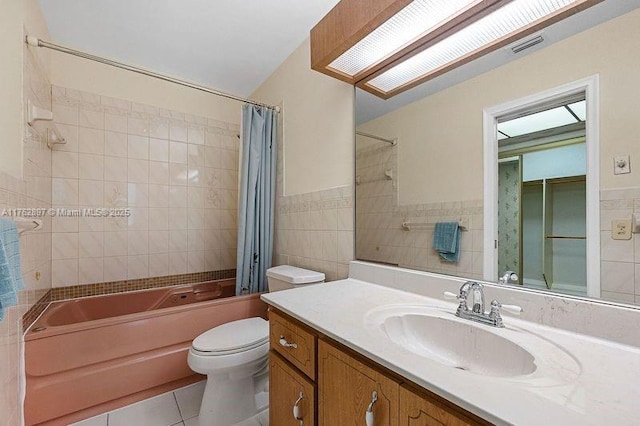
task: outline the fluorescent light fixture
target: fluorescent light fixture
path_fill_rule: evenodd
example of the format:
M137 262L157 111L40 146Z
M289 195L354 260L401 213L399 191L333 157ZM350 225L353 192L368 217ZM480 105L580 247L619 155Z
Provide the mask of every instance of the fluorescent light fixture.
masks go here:
M370 67L377 64L415 40L450 20L470 6L480 2L477 0L415 0L377 28L329 64L328 68L349 76L355 76Z
M562 106L504 122L498 124L498 130L512 137L533 133L539 131L567 125L577 123L575 117L563 106Z
M478 57L513 41L516 37L536 31L558 20L578 11L578 6L590 6L598 2L586 0L514 0L507 4L409 58L375 73L372 78L358 85L382 97L389 97Z

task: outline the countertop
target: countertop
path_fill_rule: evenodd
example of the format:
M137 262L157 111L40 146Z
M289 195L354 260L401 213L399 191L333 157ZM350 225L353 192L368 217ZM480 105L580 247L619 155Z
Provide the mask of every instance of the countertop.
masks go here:
M521 320L506 313L502 314L507 330L501 331L484 325L492 332L515 336L523 341L535 342L540 339L545 342L535 354L538 368L533 374L514 377L494 377L458 370L421 356L394 344L380 331L371 326L371 312L392 305L428 306L450 313L455 312L457 304L431 298L354 279L348 279L261 295L265 302L329 337L430 391L495 424L536 425L640 425L640 348L620 344ZM560 348L563 354L559 358L552 349L548 358L545 354L545 346Z

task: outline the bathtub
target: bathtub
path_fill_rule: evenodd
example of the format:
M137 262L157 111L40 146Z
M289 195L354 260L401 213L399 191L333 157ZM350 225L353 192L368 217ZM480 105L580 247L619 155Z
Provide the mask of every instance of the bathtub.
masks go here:
M187 353L192 341L196 336L213 327L234 320L258 316L266 318L267 307L259 298L259 294L235 297L235 280L222 280L196 284L78 299L51 303L40 317L25 333L25 361L26 383L25 416L26 424L64 425L187 385L205 378L192 372L187 365Z

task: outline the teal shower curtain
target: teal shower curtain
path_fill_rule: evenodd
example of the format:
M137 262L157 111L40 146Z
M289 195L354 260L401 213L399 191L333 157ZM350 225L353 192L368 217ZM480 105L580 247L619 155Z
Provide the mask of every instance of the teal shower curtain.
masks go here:
M242 145L240 171L237 260L236 295L267 291L266 270L271 267L274 235L277 148L276 139L276 127L277 113L271 108L244 105L242 112Z

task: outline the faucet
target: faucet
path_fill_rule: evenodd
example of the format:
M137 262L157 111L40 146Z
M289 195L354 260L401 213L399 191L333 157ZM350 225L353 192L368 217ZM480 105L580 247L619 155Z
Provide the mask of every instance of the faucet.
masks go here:
M504 285L512 283L517 283L519 278L517 274L511 270L507 270L499 279L497 284Z
M483 285L474 281L467 281L460 287L459 296L449 292L444 293L445 298L458 300L459 304L456 313L457 317L500 328L505 327L500 312L500 308L517 315L523 312L521 307L513 305L504 305L496 300L491 301L491 307L489 312L485 312ZM469 310L468 300L469 296L471 296L472 306Z

